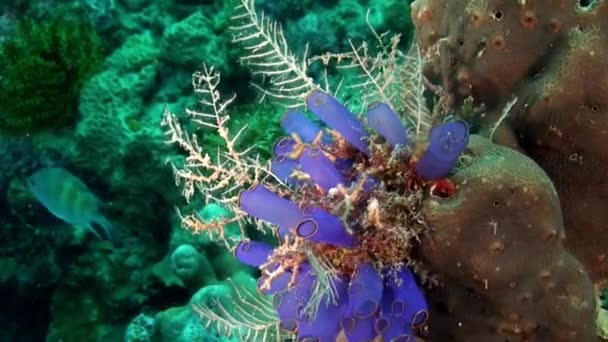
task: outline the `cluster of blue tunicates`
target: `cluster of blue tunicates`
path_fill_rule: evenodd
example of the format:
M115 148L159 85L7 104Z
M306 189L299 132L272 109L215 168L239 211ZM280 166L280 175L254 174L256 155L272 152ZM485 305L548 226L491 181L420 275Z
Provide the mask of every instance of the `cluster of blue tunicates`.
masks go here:
M263 294L275 294L273 304L280 320L280 327L297 335L299 341L334 342L341 330L349 341L371 341L377 336L382 336L385 341L414 341L414 334L426 324L428 318L427 303L410 270L404 266L398 269L391 267L379 270L369 262L358 264L355 271L350 277L340 276L331 280L334 288L332 294L326 293L319 302L314 314L306 310L318 278L311 266L307 263L300 264L296 280L292 286L287 286L291 283L293 272L285 272L273 280L271 288L263 288L261 284L264 278L260 278L260 287ZM242 262L252 266L260 266L265 263L272 252L272 246L252 240L240 243L236 250L236 256Z
M353 265L352 274L333 274L330 280L333 289L322 296L314 310L309 309L319 277L318 270L308 262L298 263L298 269L285 270L268 284L266 273L259 278L260 292L274 296L274 306L283 329L297 335L298 340L307 341L333 342L341 331L351 341L370 341L379 336L386 341L413 341L415 332L426 324L428 313L425 298L410 270L406 266L380 265L372 260ZM313 184L325 193L341 185L348 188L357 178L353 160L328 157L325 147L330 146L335 137L306 117L302 112L290 111L282 118L281 125L287 136L278 141L274 148L276 158L272 164L272 172L282 181L295 188ZM302 208L291 200L281 197L262 184L258 184L240 194L240 207L247 214L277 227L277 233L283 241L298 237L312 244L334 245L338 248L350 249L358 247L358 232L327 208L312 205ZM430 131L428 146L415 163L415 171L421 178L431 181L446 177L467 145L468 129L465 123L457 121L434 126ZM368 134L363 124L341 102L318 90L307 97L307 108L333 132L338 134L365 159L372 154ZM372 106L367 112L367 125L393 147L406 146L410 143L407 130L390 106L380 103ZM256 241L242 241L235 250L235 255L241 262L256 267L267 267L274 250L274 246ZM364 186L366 192L371 193L378 184L371 176ZM293 177L295 169L305 173L307 178Z

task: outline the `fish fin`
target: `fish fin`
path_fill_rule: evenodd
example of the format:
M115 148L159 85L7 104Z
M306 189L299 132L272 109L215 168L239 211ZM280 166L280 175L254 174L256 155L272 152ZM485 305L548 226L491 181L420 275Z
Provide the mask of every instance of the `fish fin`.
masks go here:
M103 215L99 214L91 220L89 225L92 231L101 238L106 239L112 241L112 235L111 235L113 224L107 219Z
M77 226L79 228L84 229L91 232L97 237L100 239L104 239L103 238L99 233L97 229L90 223L86 224Z

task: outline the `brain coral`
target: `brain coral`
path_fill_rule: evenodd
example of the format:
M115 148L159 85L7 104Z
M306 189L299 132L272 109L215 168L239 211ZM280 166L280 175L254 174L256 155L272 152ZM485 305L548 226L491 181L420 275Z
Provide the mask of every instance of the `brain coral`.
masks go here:
M426 74L434 81L442 85L452 96L452 104L458 104L469 96L486 106L487 114L475 119L484 128L493 125L506 103L514 96L517 100L508 118L496 133L494 141L522 150L542 167L553 182L560 198L566 233L565 245L584 265L594 282L605 285L608 281L608 211L604 208L608 195L608 96L608 1L544 0L524 1L474 0L416 0L413 4L412 16L418 31L418 41L428 59Z

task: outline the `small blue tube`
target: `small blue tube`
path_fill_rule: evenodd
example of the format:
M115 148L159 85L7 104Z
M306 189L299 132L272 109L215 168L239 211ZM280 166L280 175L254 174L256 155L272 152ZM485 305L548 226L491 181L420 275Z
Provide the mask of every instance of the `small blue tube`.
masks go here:
M376 178L372 176L368 175L363 184L363 190L366 195L370 194L380 183L377 178ZM355 181L360 182L361 180L361 176L358 176L357 180Z
M325 293L321 299L315 317L310 317L302 310L299 311L298 320L299 324L298 335L298 340L303 341L310 340L324 342L334 342L340 330L340 323L344 309L347 305L348 301L348 297L346 293L346 281L339 278L333 278L332 280L336 295L334 303L331 297L330 293Z
M434 126L429 133L429 143L427 148L416 165L416 172L423 178L429 180L438 180L446 177L455 165L460 155L466 148L468 143L469 135L468 125L463 121L454 121Z
M340 184L344 184L344 178L340 171L336 168L329 158L325 156L321 149L315 147L311 148L306 148L300 156L298 160L302 170L309 175L312 180L326 192Z
M395 275L396 279L393 279L388 282L393 294L394 301L392 306L394 315L401 317L404 321L408 323L411 329L415 329L420 328L425 325L429 317L428 306L423 293L417 284L412 272L406 267L402 267Z
M389 144L393 146L400 145L406 146L409 142L407 131L395 112L390 107L390 106L384 103L376 103L370 107L367 113L368 125L386 139Z
M378 315L374 314L374 315L367 318L359 318L351 316L346 316L341 320L340 325L346 336L348 341L371 341L375 339L376 333L374 327Z
M366 133L363 124L349 110L333 97L320 91L314 91L307 97L306 102L309 110L325 123L328 126L339 133L343 138L360 151L368 155L370 152L366 142L364 140Z
M322 243L326 243L338 246L349 247L354 247L356 244L356 238L348 232L341 219L321 208L316 207L311 209L305 215L305 219L299 223L295 230L297 236L301 237L310 241Z
M299 207L294 203L287 199L281 197L259 183L251 189L241 192L239 199L239 205L241 209L251 216L278 226L280 237L289 234L290 230L296 227L298 223L302 221L304 217Z
M241 241L237 246L234 253L236 258L242 263L252 266L257 267L265 263L272 252L273 248L272 246L261 242L255 241Z
M302 182L296 178L293 177L292 174L299 166L299 164L296 160L290 159L285 156L279 156L274 159L271 163L271 172L279 179L289 185L294 186L299 186Z
M316 282L316 277L311 270L307 270L299 274L298 278L293 287L289 288L284 291L276 293L273 299L273 306L276 311L281 322L287 325L292 325L288 322L292 320L297 320L299 311L309 300Z
M296 147L296 142L291 138L285 136L280 138L274 143L273 148L273 152L276 157L280 157L283 156L287 157L291 152L293 152L295 145Z
M412 330L399 314L394 311L394 297L391 289L385 287L382 298L379 316L375 323L375 329L377 334L382 336L384 341L391 341L395 340L400 341L414 341L414 336Z
M311 143L318 135L321 131L320 127L306 117L303 113L296 111L288 111L282 118L280 124L283 130L289 135L296 134L304 143Z
M384 286L382 277L370 262L366 262L358 265L349 285L348 291L349 297L349 302L348 313L355 318L361 319L369 317L377 313L381 300Z

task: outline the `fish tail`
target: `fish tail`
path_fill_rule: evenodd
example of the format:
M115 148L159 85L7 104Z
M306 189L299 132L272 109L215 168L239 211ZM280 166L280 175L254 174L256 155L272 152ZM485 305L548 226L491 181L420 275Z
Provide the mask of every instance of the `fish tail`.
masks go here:
M91 228L95 234L103 238L108 240L112 240L112 234L111 236L113 225L107 218L100 214L96 216L91 220Z

